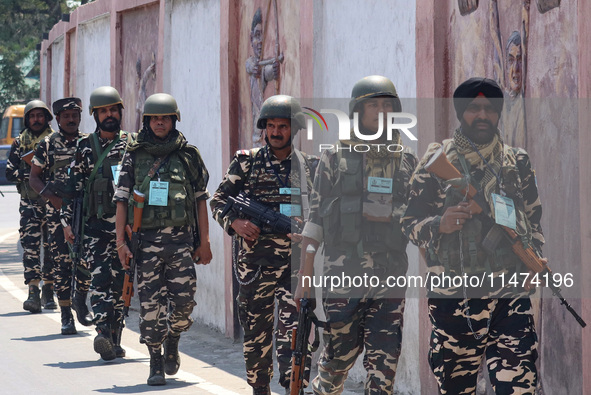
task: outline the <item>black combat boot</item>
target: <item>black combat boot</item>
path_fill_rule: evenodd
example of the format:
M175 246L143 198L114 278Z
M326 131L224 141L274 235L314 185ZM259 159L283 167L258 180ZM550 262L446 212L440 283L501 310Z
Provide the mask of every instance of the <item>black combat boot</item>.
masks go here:
M71 310L70 306L60 306L61 312L61 335L71 335L77 333L74 323L74 319Z
M85 326L89 326L92 325L92 317L88 309L86 302L87 292L83 292L76 290L73 298L72 299L72 307L76 313L77 318L80 323Z
M116 358L116 354L114 350L114 347L112 339L112 334L109 325L101 324L97 325L96 329L98 333L94 340L94 351L100 354L102 359L106 361L112 360Z
M163 358L160 349L156 351L149 347L150 353L150 375L146 383L151 386L165 385L166 383L165 377L163 369Z
M57 309L57 305L54 299L54 288L52 283L48 284L46 283L42 286L41 293L41 305L42 305L44 309L54 310Z
M126 351L121 346L121 334L122 334L120 326L114 326L112 330L113 347L115 354L117 358L122 358L126 356Z
M253 395L271 395L270 385L265 385L263 386L253 387Z
M173 375L177 373L179 369L180 365L180 357L178 351L178 346L180 338L180 333L173 335L171 331L166 339L164 343L164 370L167 375Z
M23 304L23 309L31 312L32 313L40 313L41 311L40 288L36 285L29 285L29 289L28 298Z

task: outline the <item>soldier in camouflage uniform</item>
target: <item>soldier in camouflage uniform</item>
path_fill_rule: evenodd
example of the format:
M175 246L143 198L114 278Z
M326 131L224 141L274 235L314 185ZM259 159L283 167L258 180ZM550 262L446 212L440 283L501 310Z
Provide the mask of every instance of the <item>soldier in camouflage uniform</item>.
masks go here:
M401 147L400 132L395 130L389 142L385 133L368 152L364 153L366 144L356 136L339 142L332 149L323 151L317 173L312 198L310 218L303 231L303 249L312 244L317 248L323 241L325 257L324 276L375 276L380 282L355 289L352 284L326 291L322 302L328 323L324 333L325 346L318 363L318 375L311 384L315 394L340 394L349 371L365 348L364 366L368 372L365 387L365 394L392 394L397 366L401 350L405 289L391 289L386 286L386 277L405 275L408 267L406 248L408 241L402 234L400 220L405 208L410 178L418 160L410 149ZM353 86L350 104L350 117L357 111L360 121L359 129L362 134L373 135L379 130L380 117L386 126L386 113L401 112L401 104L393 83L386 77L373 75L363 78ZM309 284L300 283L295 298L311 295ZM313 265L302 264L301 274L310 278L314 275Z
M6 177L8 181L16 183L18 192L21 196L19 211L21 216L20 221L20 238L23 249L23 259L25 283L29 285L28 298L23 304L23 308L33 313L40 313L42 304L46 309L53 309L57 307L53 298L53 262L49 253L49 247L47 241L47 229L45 203L29 185L29 177L33 152L44 138L54 132L49 124L53 117L45 103L40 100L32 100L25 106L24 115L25 128L13 142L6 167ZM41 242L43 241L44 259L42 266L40 262ZM39 284L43 278L43 294L41 298Z
M83 210L84 220L82 245L85 252L84 261L91 274L90 297L97 333L94 342L94 350L101 355L102 360L111 360L117 357L125 357L125 351L120 345L120 327L123 323L122 315L123 305L122 292L124 273L116 252L115 225L116 205L112 202L117 176L123 156L129 142L133 140L132 134L120 130L123 106L121 98L116 89L108 86L96 88L90 95L90 114L94 116L97 127L95 132L80 140L73 169L69 193L84 197ZM67 226L63 229L67 240L73 244L75 236L72 231L73 204L69 203L62 207L61 218Z
M206 201L209 197L207 186L209 176L198 149L188 144L183 134L176 129L176 122L180 120L180 113L175 99L170 94L159 93L149 96L144 105L143 128L125 156L115 197L117 204L117 247L121 263L128 270L128 259L135 258L137 265L139 298L140 302L140 325L141 341L147 345L150 355L150 374L147 381L148 385L165 385L165 374L172 375L176 374L180 366L178 346L181 333L187 331L193 323L191 314L195 305L196 279L194 260L201 264L208 264L212 258L209 239L208 218ZM140 232L140 245L137 256L133 257L125 241L125 225L134 223L134 208L137 204L132 195L135 190L145 195Z
M49 240L50 252L54 261L55 290L57 295L62 317L61 333L65 335L77 333L75 328L71 309L72 304L77 312L78 318L81 323L87 326L92 323L86 317L88 310L86 303L86 298L90 281L90 276L87 270L77 270L75 280L77 284L73 302L71 298L72 286L72 262L60 219L60 211L62 204L62 199L69 199L73 197L65 193L69 181L70 165L74 160L78 140L83 136L78 129L81 118L82 104L79 98L71 97L58 100L53 103L53 110L60 130L49 135L39 144L32 162L30 178L30 185L47 203L47 222L49 233Z
M275 300L278 304L278 324L275 334L277 357L280 372L279 383L287 389L289 385L291 366L290 335L297 322L297 314L291 291L291 278L294 273L291 263L292 248L290 238L282 234L270 234L268 229L261 229L249 220L241 217L232 212L225 216L221 215L229 196L236 196L242 192L251 198L277 211L297 217L302 217L302 200L307 198L307 191L311 189L311 167L308 156L292 147L292 138L298 130L305 127L305 119L298 102L290 96L280 95L268 98L263 104L257 126L266 130L266 147L237 151L223 180L210 203L214 217L229 235L237 235L240 239L240 250L235 271L240 287L237 299L240 321L244 331L244 341L243 345L248 381L255 394L270 394L269 384L273 375L273 329ZM301 164L305 167L306 179L303 187L300 180Z
M497 127L503 106L503 93L495 81L482 78L472 78L461 84L454 93L454 104L461 126L450 139L430 145L413 176L408 207L403 219L403 229L412 242L425 249L429 275L472 276L494 275L495 283L476 289L464 285L454 287L449 283L428 291L429 314L432 323L431 346L429 353L429 362L438 382L441 394L471 394L476 392L478 368L485 357L492 385L497 394L533 394L536 387L537 377L535 362L537 358L537 340L530 301L526 290L501 283L498 277L502 272L507 280L514 274L528 271L507 244L488 245L488 231L499 224L515 227L525 245L530 245L539 252L544 241L540 224L542 211L534 175L528 155L523 149L510 147L504 144ZM470 213L464 194L457 192L456 188L446 188L446 183L424 168L440 146L451 162L483 197L482 207L490 207L491 215ZM515 215L513 224L506 223L500 216L495 215L495 205L508 205L514 204Z

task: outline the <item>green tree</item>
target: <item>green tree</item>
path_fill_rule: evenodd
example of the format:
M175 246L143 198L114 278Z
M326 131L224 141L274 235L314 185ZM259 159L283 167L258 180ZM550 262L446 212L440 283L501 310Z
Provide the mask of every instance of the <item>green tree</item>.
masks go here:
M26 101L39 97L39 85L28 87L25 83L25 77L20 67L24 60L34 54L34 67L32 73L34 77L39 75L39 55L36 49L36 45L41 42L42 35L50 30L61 18L62 13L66 13L71 11L67 0L0 0L0 109L4 109L8 105L16 101Z

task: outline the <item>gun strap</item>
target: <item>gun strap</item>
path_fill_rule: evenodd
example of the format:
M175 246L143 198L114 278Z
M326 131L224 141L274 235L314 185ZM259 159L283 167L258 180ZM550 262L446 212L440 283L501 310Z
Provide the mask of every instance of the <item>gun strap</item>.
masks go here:
M162 165L164 165L165 162L169 155L165 155L167 156L157 158L140 186L140 192L145 193L147 186L150 181L158 171Z
M304 221L308 220L310 209L309 202L308 185L306 172L305 165L305 160L302 154L298 149L294 148L293 151L299 163L300 173L300 186L301 196L302 210Z
M85 193L83 203L83 212L86 213L88 206L89 195L90 191L90 187L94 181L96 175L104 160L114 146L119 140L121 135L121 131L110 144L103 151L99 142L97 133L92 133L89 138L90 138L91 145L95 161L93 169L91 172L86 184Z

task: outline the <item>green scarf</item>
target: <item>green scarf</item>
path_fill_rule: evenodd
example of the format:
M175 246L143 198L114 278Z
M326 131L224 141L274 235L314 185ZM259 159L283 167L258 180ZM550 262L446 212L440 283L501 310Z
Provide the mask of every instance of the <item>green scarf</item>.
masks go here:
M174 153L178 154L183 163L189 179L193 185L202 178L206 177L205 181L207 184L207 172L202 169L199 151L196 147L189 145L186 139L182 133L176 129L170 132L167 140L163 142L156 141L154 133L144 128L139 133L135 141L129 144L128 149L131 152L143 148L146 152L155 157L163 157Z

